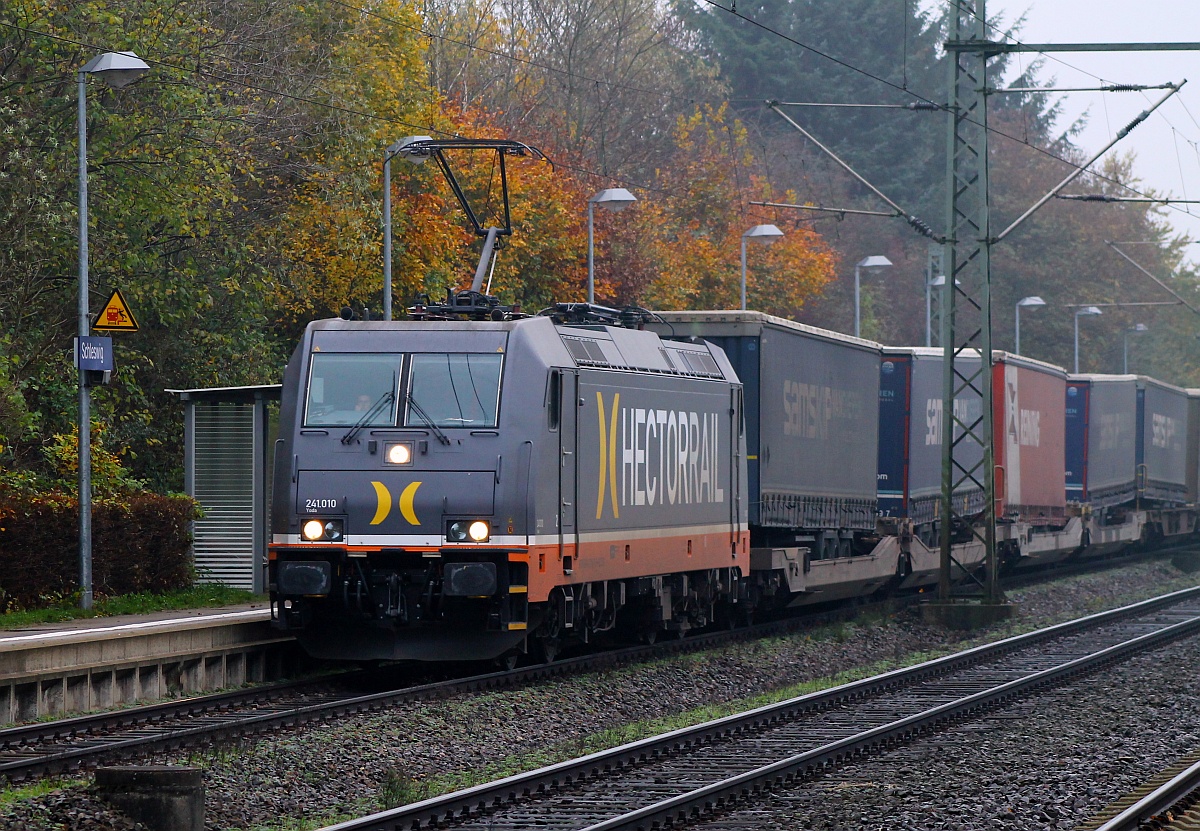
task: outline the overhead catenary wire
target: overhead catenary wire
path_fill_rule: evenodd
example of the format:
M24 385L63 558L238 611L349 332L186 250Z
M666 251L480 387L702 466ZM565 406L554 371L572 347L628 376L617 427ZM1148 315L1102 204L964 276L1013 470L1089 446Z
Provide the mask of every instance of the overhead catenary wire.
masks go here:
M1134 260L1127 254L1117 247L1117 243L1105 239L1105 244L1107 245L1141 272L1152 280L1174 297L1182 304L1194 313L1200 315L1200 310L1195 307L1162 280Z
M707 5L725 12L747 23L848 69L941 109L945 109L945 105L940 104L928 98L877 75L826 53L737 11L736 4L725 6L715 0L703 0ZM968 117L967 121L981 127L989 132L1026 146L1047 157L1076 169L1080 174L1084 169L1075 163L1047 149L988 124L982 124ZM1143 195L1137 188L1106 175L1094 171L1090 174L1136 194ZM988 28L999 31L996 25L983 21ZM1084 72L1100 81L1106 80L1091 73ZM1040 53L1049 58L1058 60L1048 53ZM968 10L970 14L978 19L977 15ZM1171 207L1181 213L1187 212ZM1013 39L1014 44L1021 42ZM1065 65L1071 66L1065 62L1059 61Z

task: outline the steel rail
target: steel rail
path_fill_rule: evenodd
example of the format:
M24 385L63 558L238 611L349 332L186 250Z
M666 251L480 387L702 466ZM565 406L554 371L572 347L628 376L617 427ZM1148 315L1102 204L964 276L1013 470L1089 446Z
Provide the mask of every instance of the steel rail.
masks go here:
M583 831L625 831L685 823L692 818L728 808L738 802L776 786L790 784L805 775L881 748L888 748L965 717L990 710L1042 688L1047 688L1156 647L1200 632L1200 615L1191 619L1101 650L1091 655L998 686L855 735L757 769L588 827Z
M249 688L183 698L103 712L93 713L45 722L36 722L0 729L0 752L38 744L147 725L179 718L197 717L232 708L254 706L287 694L300 693L307 689L315 691L360 677L364 674L358 670L345 673L301 680L272 683Z
M665 655L700 651L721 644L792 632L823 621L844 620L874 607L867 606L769 622L738 630L703 633L681 640L614 650L506 672L486 673L348 698L341 697L297 707L278 700L287 695L320 689L355 677L356 673L194 697L0 730L0 778L13 782L86 769L99 764L130 759L154 751L196 746L333 718L345 714L375 711L399 704L487 690L641 661ZM1092 617L1113 620L1183 597L1179 593ZM1076 620L1044 631L1047 638L1069 633L1072 627L1086 625ZM979 648L981 656L1015 648L1000 643ZM880 604L884 610L895 611L904 598ZM178 731L169 722L190 719L193 724ZM206 718L206 724L196 724L197 718ZM945 662L946 672L954 666Z
M1200 788L1200 762L1197 762L1114 817L1096 827L1095 831L1137 831L1152 827L1165 828L1170 827L1170 822L1165 815L1185 801L1192 802L1197 798L1197 792Z
M1143 614L1200 596L1200 586L1092 615L883 674L618 747L328 827L325 831L394 831L434 827L478 815L524 796L547 793L610 771L794 718L797 714L828 708L840 702L865 698L1082 631ZM915 735L920 720L958 705L970 710L984 707L982 693L960 701L859 734L880 742L896 743ZM642 810L653 812L656 821L678 820L681 808L673 799ZM843 740L811 752L831 754L834 759L861 752ZM1041 685L1050 683L1047 672L1062 672L1093 655L1033 676L1037 681L1023 683ZM1200 617L1169 627L1176 637L1182 637L1183 627L1200 632ZM1134 639L1140 649L1162 635L1163 630ZM1003 697L1017 695L1014 681L999 688ZM649 827L639 815L635 825L613 827ZM772 779L781 775L769 770L764 776ZM711 801L706 788L701 799ZM739 794L746 785L736 785ZM1095 654L1107 655L1111 648Z
M17 781L83 769L101 763L126 759L153 751L179 749L351 714L374 711L403 703L495 689L547 678L564 676L674 654L700 651L720 644L787 633L820 621L841 620L865 610L866 606L758 624L744 629L702 633L686 639L622 648L509 671L490 672L352 697L341 697L304 706L277 706L268 713L272 698L331 685L330 677L195 697L48 722L35 723L0 730L0 778ZM223 722L173 729L166 722L202 717L223 718ZM87 742L78 746L64 746L70 740ZM258 708L252 713L236 713L238 709ZM349 673L332 678L349 678L363 673ZM132 736L120 736L119 731L137 732Z

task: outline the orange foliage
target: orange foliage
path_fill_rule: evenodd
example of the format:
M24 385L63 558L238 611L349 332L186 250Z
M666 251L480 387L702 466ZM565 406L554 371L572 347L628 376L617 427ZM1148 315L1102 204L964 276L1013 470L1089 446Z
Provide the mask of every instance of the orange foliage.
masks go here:
M659 309L738 307L740 233L768 217L755 218L748 201L772 196L763 178L755 174L744 130L721 110L698 111L678 124L676 157L658 173L655 190L638 190L638 202L618 215L596 209L596 302L618 305L633 304ZM587 162L560 156L537 135L506 136L486 111L468 110L447 116L452 132L469 137L517 138L544 151L558 166L516 156L506 158L513 234L503 239L490 276L490 294L534 312L554 302L583 301L586 297L587 197L612 183L574 173ZM293 214L300 218L287 237L293 313L330 314L346 303L362 303L377 311L381 294L379 200L373 194L355 196L344 177L330 173L327 181L315 181L296 202ZM482 246L436 164L413 166L398 160L392 166L393 309L395 317L421 293L439 301L448 289L459 290L470 286ZM835 255L814 232L790 226L784 238L768 248L753 246L748 258L749 307L790 316L833 277ZM502 223L500 172L493 150L449 152L452 167L483 227Z
M749 205L751 200L770 201L772 194L764 178L752 172L754 161L740 123L727 123L724 107L696 112L678 123L676 142L678 150L671 165L658 172L657 190L629 209L629 219L618 225L608 252L610 259L598 270L598 299L614 298L662 309L707 309L738 308L740 300L740 235L752 225L773 221L761 209ZM784 227L785 236L766 249L752 243L747 252L747 307L789 317L833 279L837 256L816 233L797 227ZM783 198L793 202L796 197L789 193Z
M491 292L507 303L519 302L533 311L557 300L575 299L583 272L586 225L585 209L587 193L582 183L563 169L530 158L508 157L506 161L513 235L503 239L491 273ZM397 176L394 204L404 206L394 213L395 289L410 296L422 290L437 299L449 288L469 288L482 248L482 239L474 235L452 192L432 164ZM499 172L493 151L455 151L450 162L482 225L501 225L503 219ZM486 112L470 109L453 118L456 133L477 138L516 138L542 150L553 160L553 148L541 146L535 136L505 136Z

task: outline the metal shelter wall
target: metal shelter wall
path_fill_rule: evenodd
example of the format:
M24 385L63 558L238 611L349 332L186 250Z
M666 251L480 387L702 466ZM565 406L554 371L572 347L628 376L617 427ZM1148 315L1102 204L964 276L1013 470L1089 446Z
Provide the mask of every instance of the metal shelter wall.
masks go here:
M193 552L199 580L259 592L265 591L265 557L267 538L271 458L272 402L279 399L279 386L223 388L178 391L185 405L185 489L201 506L205 515L193 523Z

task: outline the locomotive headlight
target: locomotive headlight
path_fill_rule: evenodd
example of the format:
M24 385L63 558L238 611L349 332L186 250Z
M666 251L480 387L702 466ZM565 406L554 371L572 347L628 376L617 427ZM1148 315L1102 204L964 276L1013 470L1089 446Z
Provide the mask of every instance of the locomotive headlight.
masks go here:
M342 541L344 534L343 520L337 519L327 520L315 519L305 521L302 527L302 535L305 540L312 542L321 541L338 542Z
M413 456L413 448L411 443L406 442L387 444L385 447L385 457L388 464L397 465L407 465L411 464Z
M481 520L458 520L450 523L447 528L446 536L448 541L455 542L487 542L490 538L490 526L488 522Z

